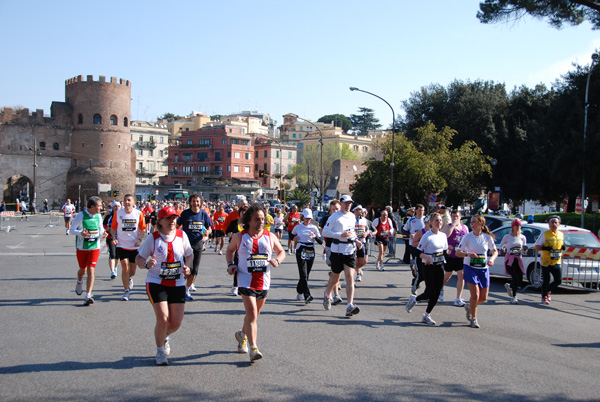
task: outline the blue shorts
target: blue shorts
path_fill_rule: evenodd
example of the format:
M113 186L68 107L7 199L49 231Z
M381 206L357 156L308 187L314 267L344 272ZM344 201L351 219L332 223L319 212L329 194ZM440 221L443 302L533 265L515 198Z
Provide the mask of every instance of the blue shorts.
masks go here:
M477 268L473 268L465 263L463 266L463 275L465 282L477 285L482 288L488 288L490 285L490 276L488 268L481 269Z

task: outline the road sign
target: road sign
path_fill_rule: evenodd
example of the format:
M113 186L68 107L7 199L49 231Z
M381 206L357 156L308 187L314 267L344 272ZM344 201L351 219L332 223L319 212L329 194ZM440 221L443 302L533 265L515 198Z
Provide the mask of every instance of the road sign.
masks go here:
M577 197L576 199L576 203L575 212L577 213L581 213L582 211L582 202L581 197Z
M329 201L330 199L329 195L325 194L323 197L324 202L325 201Z
M437 195L435 194L430 194L429 197L429 201L432 202L436 202L437 200Z

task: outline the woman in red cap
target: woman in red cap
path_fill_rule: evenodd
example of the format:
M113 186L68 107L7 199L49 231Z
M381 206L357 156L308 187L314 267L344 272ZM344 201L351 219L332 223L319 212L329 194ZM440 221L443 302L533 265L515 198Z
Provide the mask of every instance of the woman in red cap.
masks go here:
M180 327L184 314L186 277L190 274L190 268L193 258L193 252L188 237L183 231L176 228L176 223L178 216L177 211L171 207L161 208L158 214L157 230L150 235L139 248L136 263L138 267L148 269L146 284L147 294L156 314L155 339L157 347L156 365L168 365L167 357L170 353L169 335L175 332Z

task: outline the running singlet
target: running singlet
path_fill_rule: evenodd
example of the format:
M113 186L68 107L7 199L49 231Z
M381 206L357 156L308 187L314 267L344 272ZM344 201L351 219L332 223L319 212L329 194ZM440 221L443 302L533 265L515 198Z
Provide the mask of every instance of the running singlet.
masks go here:
M71 218L73 213L75 210L75 208L73 204L64 204L62 208L64 215L65 218Z
M259 291L268 290L270 286L270 265L268 261L272 258L273 246L270 237L270 232L264 230L258 239L253 239L245 229L241 234L240 244L237 251L238 255L238 268L237 272L238 286L241 287Z
M543 267L544 266L556 265L561 263L562 254L562 250L564 243L564 237L563 233L559 229L554 234L550 229L541 235L536 242L536 245L544 246L553 248L550 251L542 250L542 259L541 263Z
M87 230L90 235L88 239L80 235L76 236L76 250L95 250L100 248L100 244L99 239L103 232L102 219L100 214L91 215L86 211L81 211L76 217L73 223L79 226L79 219L81 219L81 226L83 230Z
M295 226L299 224L300 220L300 213L298 212L294 213L296 214L292 214L290 213L287 218L287 222L288 224L287 229L290 233L292 231Z
M124 209L120 209L114 214L112 222L111 229L116 230L116 237L118 241L117 247L129 250L135 250L139 247L135 246L140 230L146 230L145 220L141 218L142 212L134 208L131 213L127 214Z
M390 235L390 224L389 217L384 224L380 219L377 226L377 235L382 238L387 239Z
M449 257L458 258L455 253L456 250L463 238L469 231L468 227L461 223L459 227L454 227L448 239L448 245L453 247L452 251L449 253Z
M185 257L193 254L193 250L185 233L181 230L176 230L175 235L167 237L159 232L153 232L144 242L140 247L138 251L140 256L145 259L153 255L157 262L153 267L148 270L146 281L148 283L153 283L171 287L178 286L184 286L186 282L183 272Z
M224 231L226 230L225 224L228 214L224 212L218 212L220 211L214 213L213 220L215 230L219 230Z

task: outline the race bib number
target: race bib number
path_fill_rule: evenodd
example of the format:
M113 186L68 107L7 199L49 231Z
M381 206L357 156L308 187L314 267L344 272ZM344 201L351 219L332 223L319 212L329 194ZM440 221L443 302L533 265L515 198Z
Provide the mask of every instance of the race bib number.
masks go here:
M292 218L292 223L298 223L299 221L299 219L297 218Z
M366 228L358 226L360 227L356 227L356 232L359 237L363 235L365 233L365 229Z
M562 250L558 249L554 249L550 252L550 256L552 260L557 260L561 258Z
M98 240L99 234L98 236L99 232L97 229L88 229L88 232L90 236L89 238L84 238L85 241L89 243L94 243Z
M301 253L301 259L309 261L314 260L315 256L315 252L314 248L303 248L302 252Z
M444 256L443 252L439 253L436 253L432 254L432 263L437 265L442 264L445 262Z
M218 222L223 223L224 223L225 219L225 218L226 217L222 216L218 218Z
M389 231L383 230L385 231L381 231L380 236L385 238L386 237L390 236L389 235Z
M175 262L162 262L159 276L163 279L170 280L175 280L180 279L181 275L180 271L181 267L181 261Z
M122 231L136 231L137 221L136 219L123 219L122 222Z
M189 224L189 228L191 232L196 233L203 233L204 231L204 227L202 222L192 222Z
M247 268L249 273L257 273L266 272L268 264L268 254L252 254L247 260Z
M470 263L468 264L472 267L479 268L484 268L486 265L486 259L485 255L478 255L478 257L474 258L470 258Z
M513 255L518 256L522 255L522 248L520 247L512 247L510 250L510 254Z

